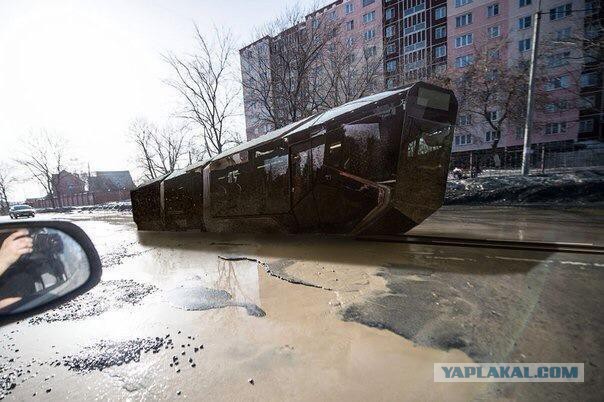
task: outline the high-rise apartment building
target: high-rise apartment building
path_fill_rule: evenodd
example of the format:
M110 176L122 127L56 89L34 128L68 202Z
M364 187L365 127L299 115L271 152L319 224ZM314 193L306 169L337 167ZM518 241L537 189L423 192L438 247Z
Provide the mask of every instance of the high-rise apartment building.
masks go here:
M316 78L323 73L330 75L330 64L340 64L336 68L345 68L345 65L364 65L364 68L372 69L371 73L376 79L367 92L378 92L382 90L384 81L382 68L383 40L383 12L381 0L337 0L307 15L302 22L273 36L266 36L240 50L243 84L244 105L246 125L246 135L248 139L255 138L275 128L273 123L267 121L267 115L285 113L286 105L280 105L277 92L287 90L284 85L283 69L291 66L281 66L285 61L282 54L287 43L307 41L299 44L306 51L316 41L325 41L326 45L321 47L321 55L309 66L304 66L309 77L305 84L309 86L316 85L313 89L320 91L319 85L328 86L324 83L318 84ZM299 72L295 67L287 72L294 80ZM254 85L255 80L262 81L264 85ZM366 67L374 62L378 68ZM290 116L283 116L283 121L287 121Z
M305 21L273 37L265 37L240 50L243 72L259 60L268 60L265 65L273 65L275 43L322 21L330 21L338 27L333 36L341 43L347 43L363 55L379 55L383 63L382 82L374 91L397 86L440 75L451 76L472 64L478 51L497 42L492 56L512 67L529 61L532 46L533 16L537 10L538 0L338 0L306 16ZM541 25L537 91L546 102L535 113L532 143L550 150L570 149L580 141L603 140L602 79L602 30L603 8L599 0L541 0ZM497 152L504 165L515 166L520 162L523 139L522 124L505 124L500 133L495 133L482 116L462 113L459 117L453 148L455 163L467 164L470 158ZM245 114L248 140L275 128L258 117L263 115L262 105L252 99L249 88L244 85ZM492 109L490 118L498 119L504 111ZM271 70L255 71L270 78Z
M271 68L266 68L271 64L270 56L270 52L272 37L266 36L239 50L243 80L260 82L272 80L271 73ZM275 128L271 124L267 123L263 117L267 114L266 103L258 101L258 97L263 95L258 93L259 89L251 83L247 85L244 83L243 87L244 109L246 129L246 139L251 140Z
M590 26L585 12L586 2L582 0L542 0L541 5L541 23L537 72L539 85L535 92L547 101L534 113L534 125L531 135L531 142L550 150L571 149L578 140L590 138L602 139L601 118L602 73L601 58L599 68L593 63L587 63L583 41L586 35L592 35L585 26ZM467 69L477 56L477 52L493 43L493 57L506 61L510 68L515 64L528 62L533 45L532 38L534 15L537 10L538 0L448 0L448 65L453 71ZM467 164L470 153L474 156L493 152L493 143L497 140L496 147L504 163L515 165L519 163L523 141L523 126L510 124L505 125L498 139L484 117L470 113L461 113L459 119L453 149L458 163ZM505 111L493 109L494 118L500 118Z
M447 0L383 0L384 16L384 56L386 83L386 87L390 88L423 79L435 72L441 72L446 67L447 57Z

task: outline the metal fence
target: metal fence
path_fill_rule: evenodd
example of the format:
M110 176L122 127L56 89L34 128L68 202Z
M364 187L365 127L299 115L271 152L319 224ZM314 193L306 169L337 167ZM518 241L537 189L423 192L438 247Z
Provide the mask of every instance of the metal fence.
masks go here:
M80 206L104 204L104 203L122 201L130 199L130 192L128 191L118 190L120 191L106 192L87 192L61 196L60 198L56 197L51 198L47 197L35 199L31 199L25 200L27 204L35 208L50 208L74 206Z
M530 164L531 173L564 172L586 169L604 169L604 147L600 148L567 150L549 150L544 147L533 149ZM471 155L466 155L462 158L452 157L451 171L456 168L462 171L463 175L469 177L476 176L501 176L521 174L522 156L522 150L497 150L497 152L484 152Z

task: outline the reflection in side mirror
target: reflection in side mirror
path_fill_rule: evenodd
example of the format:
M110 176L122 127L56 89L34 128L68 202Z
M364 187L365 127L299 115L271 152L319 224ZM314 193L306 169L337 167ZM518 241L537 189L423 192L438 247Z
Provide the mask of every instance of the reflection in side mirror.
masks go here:
M68 222L46 222L46 226L39 222L28 222L18 226L14 224L0 224L0 315L5 316L25 313L60 300L66 300L65 296L80 292L75 291L91 284L93 278L100 278L100 264L97 253L89 239L79 227Z

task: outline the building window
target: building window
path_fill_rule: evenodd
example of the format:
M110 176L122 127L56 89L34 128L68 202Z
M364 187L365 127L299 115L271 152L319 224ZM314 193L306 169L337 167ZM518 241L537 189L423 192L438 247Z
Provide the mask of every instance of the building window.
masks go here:
M474 34L470 33L468 34L462 35L455 38L455 47L458 48L463 47L469 45L473 43L473 35Z
M552 68L560 67L568 64L569 62L570 55L570 51L567 51L559 53L547 57L547 61L546 63L547 67Z
M471 55L466 55L458 57L455 60L455 66L459 68L467 67L469 65L473 62L473 56Z
M488 55L490 59L495 59L495 60L500 58L500 53L499 49L491 49L488 51Z
M443 45L435 47L435 57L437 58L446 56L446 45Z
M568 4L563 5L550 9L550 20L553 20L551 21L562 19L572 14L572 3L568 3Z
M569 109L569 101L567 100L559 100L561 101L548 103L544 106L545 111L549 113L552 113L564 111Z
M386 26L385 33L386 38L390 38L394 36L394 26L392 25L387 27Z
M375 19L375 11L371 11L371 12L364 14L363 15L363 21L364 23L368 23L374 21Z
M371 28L373 29L366 30L364 33L364 36L365 40L370 40L374 38L375 36L375 29Z
M395 84L395 82L394 78L388 78L386 83L386 87L389 88L394 88Z
M518 28L519 30L526 29L530 27L531 27L532 19L532 17L530 16L526 16L518 19Z
M589 39L594 39L600 35L600 29L601 29L599 25L591 24L590 24L585 27L585 37Z
M355 38L351 36L346 39L346 42L347 46L351 47L353 46L355 42Z
M545 126L545 134L551 135L552 134L557 134L566 132L566 122L557 122L555 123L547 123Z
M396 71L396 68L397 64L396 60L391 60L386 63L386 71L388 72L392 72Z
M589 119L585 120L581 120L579 124L579 132L582 133L586 133L593 132L594 128L594 123L593 119Z
M496 80L499 76L499 72L495 69L490 69L492 70L487 71L486 75L486 79L490 81L492 81Z
M500 36L500 26L492 26L494 27L490 27L487 29L489 38L495 38Z
M527 6L531 4L531 0L519 0L519 7L522 7Z
M472 124L472 115L468 114L464 115L460 115L458 119L458 125L461 126L468 126Z
M346 22L346 30L353 30L354 28L354 20L351 20Z
M488 142L492 142L500 139L500 133L498 133L495 131L487 131L485 134L485 141Z
M545 89L546 91L550 91L563 88L568 88L570 85L570 79L569 75L564 75L556 77L555 77L549 80L545 85Z
M498 111L496 110L492 110L494 111L489 111L487 114L488 121L495 122L498 120L499 116L498 115Z
M435 39L440 39L445 37L446 35L446 26L442 26L435 28L434 35Z
M347 4L346 2L344 6L345 10L345 14L349 14L353 12L354 10L354 4L352 2L348 2Z
M442 19L446 17L446 6L442 6L435 9L435 19Z
M571 34L571 27L566 27L566 28L559 30L558 29L555 33L555 37L557 41L562 41L570 38Z
M469 13L456 17L456 27L461 27L466 26L472 23L472 13Z
M404 9L403 14L406 17L410 16L414 14L418 13L426 8L426 4L425 1L414 6Z
M391 43L386 46L386 53L388 54L392 54L396 52L396 45Z
M394 18L395 14L395 8L393 7L389 7L391 8L386 9L385 15L385 19L388 20Z
M585 2L586 15L589 16L598 14L599 9L595 0L590 0Z
M580 85L582 88L591 86L595 86L598 85L598 72L593 71L593 72L582 73L581 76L580 81Z
M362 3L363 7L367 6L374 3L376 1L374 0L362 0Z
M459 135L455 136L455 145L462 145L471 144L472 142L472 138L470 134L461 134L463 135Z
M369 58L374 56L377 54L377 50L376 46L370 46L372 47L365 48L364 53L366 58Z
M521 53L522 52L530 50L531 46L531 40L530 38L526 38L519 41L518 42L518 49Z
M594 95L585 95L587 96L582 96L579 101L579 107L581 110L585 110L594 108L596 104L596 96Z
M455 0L455 7L459 7L472 3L473 0Z
M487 17L493 17L499 15L499 5L500 4L497 3L487 6Z

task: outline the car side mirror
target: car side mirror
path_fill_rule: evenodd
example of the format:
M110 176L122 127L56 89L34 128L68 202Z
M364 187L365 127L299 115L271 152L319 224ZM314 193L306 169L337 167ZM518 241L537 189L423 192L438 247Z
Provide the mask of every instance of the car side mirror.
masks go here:
M91 240L81 228L69 221L26 221L22 222L0 222L0 325L25 318L62 304L87 291L99 282L102 272L100 258Z

